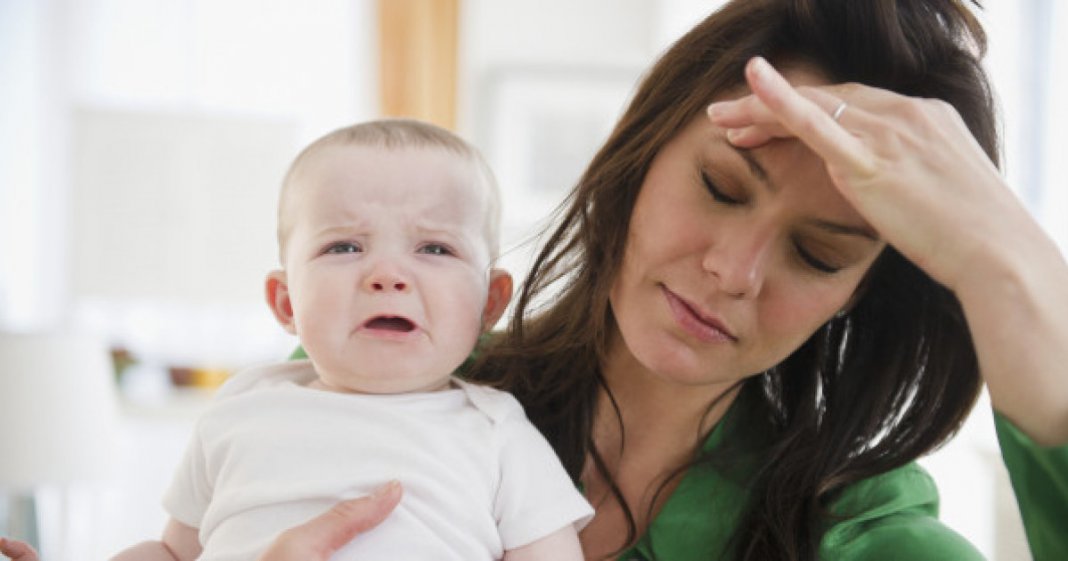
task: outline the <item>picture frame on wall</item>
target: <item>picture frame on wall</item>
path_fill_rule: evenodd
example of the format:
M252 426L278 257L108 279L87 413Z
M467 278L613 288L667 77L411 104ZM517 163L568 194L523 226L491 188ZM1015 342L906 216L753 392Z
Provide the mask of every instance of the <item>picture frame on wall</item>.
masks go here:
M489 72L480 98L486 100L486 109L478 113L475 139L495 172L502 194L502 236L505 264L517 277L524 273L532 256L531 239L550 222L554 210L562 203L610 132L629 101L641 73L641 67L574 66L545 68L531 66L504 68Z

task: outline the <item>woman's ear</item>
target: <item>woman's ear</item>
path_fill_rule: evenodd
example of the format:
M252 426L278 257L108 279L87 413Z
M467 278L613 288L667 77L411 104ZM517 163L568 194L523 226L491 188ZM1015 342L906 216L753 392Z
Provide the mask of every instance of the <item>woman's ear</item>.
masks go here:
M277 321L288 333L296 335L296 329L293 311L286 280L285 270L274 270L269 273L266 280L266 290L267 302Z
M503 314L511 299L513 288L513 280L510 274L503 269L493 268L490 271L490 276L487 299L482 316L482 331L486 332L493 328Z

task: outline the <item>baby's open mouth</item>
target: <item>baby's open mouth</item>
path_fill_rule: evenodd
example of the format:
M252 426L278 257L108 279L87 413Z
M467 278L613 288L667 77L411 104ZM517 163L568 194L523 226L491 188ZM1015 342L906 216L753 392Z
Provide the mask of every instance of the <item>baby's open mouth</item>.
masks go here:
M411 332L416 328L415 324L411 321L405 318L396 316L379 316L367 321L364 325L365 328L400 332Z

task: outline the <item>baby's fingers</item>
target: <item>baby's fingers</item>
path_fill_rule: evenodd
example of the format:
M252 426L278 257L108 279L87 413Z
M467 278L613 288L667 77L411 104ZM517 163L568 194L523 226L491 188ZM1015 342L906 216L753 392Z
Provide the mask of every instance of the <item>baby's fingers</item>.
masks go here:
M0 537L0 554L9 558L15 561L38 561L38 557L36 551L27 544L23 542Z

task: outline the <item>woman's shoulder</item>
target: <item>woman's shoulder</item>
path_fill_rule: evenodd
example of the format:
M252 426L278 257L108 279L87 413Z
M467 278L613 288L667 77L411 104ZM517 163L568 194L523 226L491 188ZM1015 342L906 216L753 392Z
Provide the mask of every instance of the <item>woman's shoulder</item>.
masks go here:
M820 559L840 561L861 561L890 558L917 561L943 559L966 560L982 560L983 556L964 538L938 520L939 497L936 485L927 472L914 462L856 482L848 486L828 505L831 519L820 546Z

